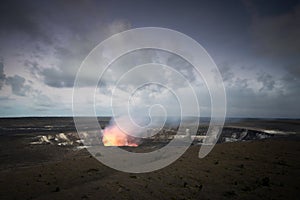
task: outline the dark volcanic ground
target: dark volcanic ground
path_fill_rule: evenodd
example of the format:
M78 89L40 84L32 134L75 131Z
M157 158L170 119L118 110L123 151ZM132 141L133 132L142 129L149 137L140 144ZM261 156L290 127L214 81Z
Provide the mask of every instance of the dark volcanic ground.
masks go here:
M0 149L0 199L131 199L271 199L298 199L300 194L299 190L300 172L299 120L284 121L264 121L260 120L236 121L226 125L242 128L249 127L256 129L268 129L295 132L296 134L280 137L272 137L261 140L225 143L217 144L209 155L202 159L198 159L199 146L191 146L187 152L179 159L168 167L154 172L143 174L131 174L119 172L105 166L92 157L85 149L79 150L72 146L40 145L29 145L33 137L43 134L53 134L63 132L73 131L72 119L67 118L35 119L12 119L0 121L1 132ZM35 127L44 127L45 129L32 130ZM102 123L108 123L107 119Z

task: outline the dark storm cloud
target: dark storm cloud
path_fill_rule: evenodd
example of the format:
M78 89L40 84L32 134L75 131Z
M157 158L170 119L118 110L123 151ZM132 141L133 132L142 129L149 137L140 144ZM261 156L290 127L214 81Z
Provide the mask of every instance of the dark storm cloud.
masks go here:
M300 33L300 4L291 11L292 12L282 14L277 16L256 17L253 22L252 27L253 34L256 41L256 47L260 54L280 57L292 57L297 55L300 51L300 41L299 37Z
M73 87L74 82L77 71L81 63L91 50L100 42L99 39L100 38L129 29L130 25L127 21L122 20L118 20L113 22L109 25L104 26L105 29L99 30L98 35L90 34L91 30L82 30L75 35L67 35L69 41L71 39L71 44L66 45L56 44L54 47L55 56L58 61L56 66L44 68L39 65L39 63L27 61L26 65L27 64L32 74L36 76L40 76L45 84L51 87L59 88L68 87ZM86 86L91 84L93 77L87 77L84 84ZM88 29L96 29L92 25ZM86 39L86 35L90 35L90 37Z
M44 68L40 66L38 62L33 62L29 60L25 60L24 62L24 66L26 66L33 77L40 80L45 84L51 87L57 88L72 87L73 87L75 77L76 73L70 70L70 74L63 70L65 69L66 71L67 67L61 68L56 67Z
M256 0L242 0L246 7L250 13L250 14L256 16L254 17L261 16L269 16L280 15L280 14L288 12L296 6L299 2L299 0L291 0L287 1L279 0L266 1Z
M260 91L270 91L274 89L275 81L273 77L269 74L263 73L264 74L260 74L257 79L258 82L261 82L263 86L260 89Z
M255 51L255 55L258 58L268 59L272 64L272 68L280 68L282 69L293 77L289 81L296 81L300 76L300 59L299 55L300 49L300 5L299 1L275 1L271 4L263 3L260 1L246 1L249 3L248 7L250 8L252 16L252 22L250 27L250 31L252 35L253 47ZM283 76L287 76L284 73Z
M11 86L13 94L20 96L25 96L31 91L31 87L29 85L25 84L25 78L22 77L18 75L14 75L14 76L6 78L6 84Z
M0 23L1 27L0 32L4 36L9 35L13 33L18 34L24 34L28 36L33 40L42 40L43 42L50 43L51 39L42 29L38 21L38 17L34 17L37 13L33 6L35 2L23 0L25 1L8 0L10 1L1 1L0 5Z
M98 1L64 0L56 0L54 1L21 1L17 2L13 1L7 1L1 2L1 12L0 16L1 28L0 33L4 34L3 38L8 37L13 34L21 34L26 36L27 43L19 49L14 49L13 52L21 51L22 56L25 56L24 47L32 46L27 53L31 53L30 57L25 58L24 65L32 74L36 78L41 80L45 84L51 87L59 88L66 87L72 87L76 73L83 59L97 44L110 35L128 29L131 23L122 19L106 19L105 2ZM54 56L55 64L46 63L50 54ZM20 41L16 42L13 39L11 43L20 43Z
M247 79L237 79L230 87L226 87L228 108L227 113L228 116L247 117L268 117L272 116L283 117L287 116L290 117L299 117L299 109L298 102L300 98L300 94L295 90L289 90L287 85L284 84L280 91L271 92L265 89L258 91L256 91L250 87L251 80ZM273 91L275 90L273 87Z
M23 77L19 75L9 76L7 76L4 72L4 65L1 61L0 63L0 81L1 85L0 90L1 91L4 84L10 88L11 89L11 93L17 96L30 99L30 104L34 107L28 108L31 110L49 110L50 108L57 107L57 105L46 95L42 93L44 92L33 88L32 86L33 82L31 80L27 80ZM7 110L7 112L17 109L18 109L18 105L15 105L15 101L16 102L17 102L16 104L21 104L22 109L23 108L27 106L21 103L25 103L23 102L18 102L18 97L12 98L10 94L7 96L0 96L1 105L1 109Z
M228 110L227 114L230 116L247 117L254 117L261 116L259 117L282 116L297 117L299 114L299 109L298 102L300 98L300 92L299 88L300 82L299 76L292 75L292 74L284 70L281 74L274 76L264 71L262 71L246 78L240 78L236 71L234 71L233 66L226 63L219 66L225 84L227 96ZM250 71L246 71L241 74L243 74Z
M286 73L285 76L284 74L280 80L282 84L282 89L283 93L292 95L291 96L291 98L295 98L299 100L300 100L300 87L299 89L300 81L300 77L290 73Z
M231 67L229 62L224 62L226 63L223 63L219 65L219 69L223 79L223 81L226 81L224 82L232 80L235 76L231 69Z
M287 66L287 70L290 74L291 75L292 75L294 80L297 79L299 80L300 78L300 59L299 57L299 62L295 62Z
M45 111L56 104L49 99L50 95L65 96L58 93L72 87L77 70L85 56L100 42L110 35L127 29L131 27L156 26L170 28L185 33L201 43L219 66L222 75L225 82L229 106L228 110L231 115L255 116L260 115L283 116L296 116L300 112L299 108L295 107L300 98L299 86L300 68L299 17L300 13L299 2L293 0L289 1L232 0L226 1L176 1L170 0L153 2L141 0L137 1L100 1L84 0L22 1L9 0L0 2L0 42L5 42L0 47L0 54L11 56L10 60L4 57L5 62L13 60L9 65L4 65L11 75L6 74L0 61L0 88L9 87L14 95L27 97L34 102L37 111ZM165 59L165 63L173 66L193 81L194 75L185 64L175 59ZM35 90L35 86L31 85L31 80L40 88L46 86L52 87L49 97ZM88 86L91 79L88 75L84 83ZM106 90L109 94L108 85L104 85ZM24 65L19 70L20 62ZM61 106L62 113L65 108ZM143 78L140 76L132 78Z
M54 87L72 87L76 72L81 62L91 49L98 43L108 35L114 32L118 32L124 30L123 23L108 27L103 24L104 19L103 15L105 12L101 2L94 1L68 0L43 1L16 1L2 1L0 4L0 34L2 38L7 38L15 34L25 36L26 44L18 49L13 49L14 53L20 51L20 56L25 56L24 47L33 46L28 50L32 52L29 58L25 58L24 64L35 77L43 80L45 84ZM50 54L54 54L57 61L53 67L48 63L44 63L43 60L47 60ZM7 47L8 50L13 42L17 44L24 41L18 41L11 40Z
M62 73L64 72L54 68L46 68L48 69L44 69L41 71L41 75L43 75L44 79L44 83L49 86L58 88L67 87L73 87L74 81L74 77L76 77L71 75L71 74Z
M51 34L56 31L53 27L49 27L49 22L56 25L56 27L66 27L73 32L71 34L81 34L86 30L91 28L91 22L94 28L100 28L102 24L100 20L95 20L102 16L102 6L97 5L96 1L66 0L40 1L25 0L21 1L13 0L5 0L0 2L0 16L1 32L7 35L11 34L12 32L20 34L25 34L31 37L32 40L41 40L47 44L58 42ZM85 37L82 34L81 37Z
M24 77L18 75L10 76L6 76L4 72L4 65L1 61L0 63L0 90L1 90L4 84L4 83L9 86L11 87L13 95L14 94L20 96L25 96L29 94L32 90L31 86L27 84L25 84L26 81Z

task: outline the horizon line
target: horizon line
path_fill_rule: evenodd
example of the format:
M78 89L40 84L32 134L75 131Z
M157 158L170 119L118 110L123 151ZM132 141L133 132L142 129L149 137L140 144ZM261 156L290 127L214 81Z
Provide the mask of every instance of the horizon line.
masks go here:
M76 116L76 117L69 115L53 115L45 116L47 115L41 116L36 116L32 115L34 116L0 116L0 119L17 118L68 118L85 117L96 117L94 116L85 116L87 115L81 116ZM225 122L227 118L228 119L236 118L240 119L300 119L300 117L284 117L276 116L272 117L252 116L228 116L230 117L225 117ZM212 118L209 116L204 116L200 117L196 116L185 116L181 118L190 117L207 118ZM113 116L104 115L102 116L96 116L97 118L101 117L106 118L112 118ZM179 116L168 116L171 117L181 117ZM152 116L155 117L164 117L162 116Z

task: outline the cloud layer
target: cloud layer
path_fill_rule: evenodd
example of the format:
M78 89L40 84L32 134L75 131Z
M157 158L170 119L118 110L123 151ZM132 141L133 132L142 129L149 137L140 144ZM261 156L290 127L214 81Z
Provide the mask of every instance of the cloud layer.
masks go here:
M111 35L132 28L146 26L156 26L176 29L192 37L205 47L220 69L225 84L228 101L228 116L257 117L300 117L300 108L298 104L300 97L299 85L300 81L300 39L300 4L292 1L286 4L278 2L267 6L261 2L252 0L213 3L197 1L171 3L174 1L158 3L155 7L147 1L118 2L76 1L63 0L38 2L26 1L2 1L0 8L0 102L0 116L49 115L72 115L72 89L77 71L82 61L97 44ZM134 66L149 62L158 61L172 67L179 72L193 84L201 101L201 108L206 116L210 114L210 104L209 95L202 78L196 74L191 66L176 56L157 51L142 51L129 54L115 62L106 73L105 78L101 83L97 96L97 114L102 115L110 115L110 97L115 83L123 72ZM150 106L154 101L148 101L155 99L162 102L171 108L176 105L171 95L162 88L149 87L135 93L134 100ZM131 80L137 81L151 77L165 79L168 84L178 86L177 91L184 93L186 85L179 83L177 79L162 70L156 73L138 74L132 75ZM87 73L83 89L90 87L93 77L93 71ZM133 86L123 84L118 88L121 94ZM92 104L92 100L83 98L82 105ZM121 96L119 101L121 106L124 100ZM189 96L184 103L188 104Z

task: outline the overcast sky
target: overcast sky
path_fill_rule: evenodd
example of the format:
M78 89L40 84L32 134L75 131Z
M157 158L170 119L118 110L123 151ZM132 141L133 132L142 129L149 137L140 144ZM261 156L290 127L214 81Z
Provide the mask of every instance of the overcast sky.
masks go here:
M72 89L76 73L82 61L97 44L112 35L119 32L133 28L144 27L164 27L179 31L191 37L200 43L207 51L216 63L224 80L227 97L227 117L300 117L300 54L300 1L283 1L274 0L268 1L252 0L204 1L177 1L173 0L155 1L136 0L132 1L53 0L49 1L20 1L8 0L0 2L0 116L72 116ZM149 59L160 59L164 63L172 66L186 76L197 88L197 95L203 99L201 107L203 115L209 115L209 100L200 77L198 78L188 64L171 55L165 55L161 52L150 52L144 51L120 60L114 64L106 76L108 81L99 92L99 98L97 110L97 115L111 115L109 99L111 88L109 80L113 80L114 73L134 64L142 64L138 61L132 63L132 60L141 59L145 62ZM177 104L171 100L172 94L152 86L137 92L135 98L147 105L154 103L142 100L155 99L168 105ZM142 77L138 73L134 78L138 79ZM89 104L92 100L85 100L84 104ZM184 86L177 91L184 92ZM183 104L189 105L188 101Z

